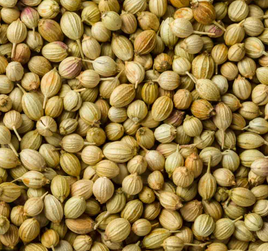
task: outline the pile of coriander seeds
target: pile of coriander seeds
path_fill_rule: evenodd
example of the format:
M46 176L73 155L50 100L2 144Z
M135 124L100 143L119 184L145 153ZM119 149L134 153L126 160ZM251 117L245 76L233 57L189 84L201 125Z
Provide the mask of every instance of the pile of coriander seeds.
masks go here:
M0 0L0 247L2 251L148 251L268 251L268 35L268 0L192 0Z

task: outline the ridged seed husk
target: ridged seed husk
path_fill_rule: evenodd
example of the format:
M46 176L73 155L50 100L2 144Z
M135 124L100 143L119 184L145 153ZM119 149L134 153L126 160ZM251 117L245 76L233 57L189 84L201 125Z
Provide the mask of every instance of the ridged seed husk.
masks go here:
M74 12L65 12L61 19L61 20L60 24L63 32L67 37L71 39L76 40L80 39L84 32L84 28L80 17L79 16L79 15Z
M0 167L4 169L10 169L15 168L18 164L19 166L20 162L18 158L12 150L8 148L0 148Z
M160 26L160 36L163 41L167 47L172 48L175 46L178 40L178 37L174 35L171 29L170 24L174 21L173 17L168 17L165 21L164 19Z
M124 36L116 35L114 35L111 43L112 49L117 57L122 60L125 61L131 60L133 57L133 46L131 42Z
M235 226L234 237L238 239L240 241L247 241L249 240L254 242L255 240L255 239L251 231L249 231L245 225L246 224L242 221L237 221L236 223L235 221Z
M231 219L225 218L218 220L215 225L215 229L213 233L217 239L222 240L229 238L234 232L235 230L235 226Z
M209 101L219 101L220 97L220 92L218 88L211 80L207 79L198 79L196 85L196 89L200 97Z
M183 224L183 219L179 212L178 211L163 209L160 214L159 217L159 221L162 226L166 229L173 231L174 231L181 228Z
M141 32L136 38L134 42L134 49L136 54L141 55L147 54L151 52L155 47L156 45L156 35L155 31L151 30L148 30Z
M52 62L60 62L65 59L68 55L68 46L62 42L58 41L59 42L53 42L46 45L42 48L42 53L44 57L45 57Z
M86 202L84 198L85 197L79 196L72 196L71 198L67 200L64 206L64 212L65 218L71 219L75 219L81 216L84 212L86 208Z
M55 147L53 145L49 144L44 144L40 147L39 151L41 155L42 155L46 162L46 165L52 168L56 168L59 164L60 159L60 155L58 151L56 151Z
M25 93L22 98L22 108L25 114L32 120L36 121L40 119L43 115L43 113L42 100L41 100L39 95L35 93Z
M245 207L249 207L253 205L255 203L256 199L256 198L252 192L246 188L239 187L231 190L230 195L231 200L237 204L238 206Z
M255 174L260 176L262 177L266 177L267 175L267 163L268 163L266 158L261 158L257 159L252 163L250 167L251 167L251 169Z
M267 143L266 142L259 134L258 134L251 132L245 132L239 135L238 134L237 140L237 144L240 148L248 150L257 148Z
M20 238L19 235L19 231L17 227L15 225L11 224L9 229L5 234L1 235L0 236L0 240L2 244L9 248L14 249L19 242Z
M192 73L196 79L211 79L213 75L214 69L215 68L213 58L206 52L204 53L199 55L195 57L192 63Z
M23 222L19 229L19 236L22 241L26 243L33 241L39 234L40 232L40 225L38 221L34 218L30 218L32 219L28 219Z
M77 181L71 185L71 195L74 196L82 196L85 200L89 199L92 195L93 191L93 181L89 180L86 180L82 179Z
M40 251L47 251L47 248L40 243L31 243L26 246L25 247L25 251L35 251L33 250Z
M51 97L56 95L59 91L61 87L61 78L59 74L55 68L54 69L45 74L42 79L41 82L40 86L41 90L45 97L44 104L46 104L46 100Z
M215 112L213 107L210 102L204 99L200 99L193 101L191 107L191 111L194 116L201 120L205 120L210 118Z
M160 248L164 240L171 235L170 231L166 229L162 228L158 228L156 229L155 229L148 235L143 239L142 244L145 248L152 249Z
M45 160L41 154L35 150L31 149L23 149L20 154L20 156L22 163L28 170L33 171L44 171L46 164Z
M63 207L61 203L52 195L46 195L44 199L44 211L46 218L50 220L52 222L58 224L60 223L63 217Z
M182 207L182 204L180 200L179 196L171 192L160 191L159 196L159 200L161 204L165 209L176 210Z
M127 144L120 141L115 141L117 142L112 142L107 144L104 148L103 153L106 158L117 163L122 163L126 162L132 158L134 154L132 148L128 145Z
M51 191L54 196L61 202L63 202L68 196L70 192L70 186L65 177L60 175L56 175L52 180L51 185Z
M82 120L86 122L87 124L91 125L98 124L101 118L101 113L99 108L94 103L90 102L84 102L81 107L79 111L79 114Z
M102 204L109 200L113 195L114 191L114 186L110 179L109 179L105 177L101 177L97 179L93 185L93 193L97 200Z
M20 143L20 146L21 150L27 150L29 149L34 150L38 150L38 149L41 145L42 141L42 137L38 132L37 130L32 130L34 131L30 131L24 134Z
M198 216L194 222L193 227L194 234L195 232L197 236L206 237L208 236L213 232L215 228L215 224L214 219L210 216L206 214L202 214Z
M119 218L117 219L115 219L108 224L105 230L105 237L109 240L113 242L120 242L126 239L128 235L129 235L131 230L131 226L127 219Z
M173 104L172 100L169 97L165 96L161 96L163 97L159 97L154 103L152 107L152 116L154 120L158 121L162 121L168 118L171 113L173 109Z
M65 222L68 228L68 229L77 234L87 234L93 231L94 230L94 226L95 224L93 220L85 214L83 214L83 215L76 219L66 219Z
M29 199L28 199L24 205L24 213L29 216L35 216L41 213L44 207L43 200L43 198L39 197L34 197Z
M134 85L128 84L122 84L115 88L111 94L110 99L110 104L115 107L124 107L131 103L135 97L136 94L135 91Z
M22 188L15 184L10 182L4 182L0 184L0 199L5 202L10 203L16 200L21 194L21 192Z

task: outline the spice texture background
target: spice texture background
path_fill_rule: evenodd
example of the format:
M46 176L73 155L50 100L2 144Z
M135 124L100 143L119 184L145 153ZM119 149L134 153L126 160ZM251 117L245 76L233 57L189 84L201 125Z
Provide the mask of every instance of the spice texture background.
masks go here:
M268 21L268 0L85 0L0 0L0 236L0 251L139 251L268 251Z

